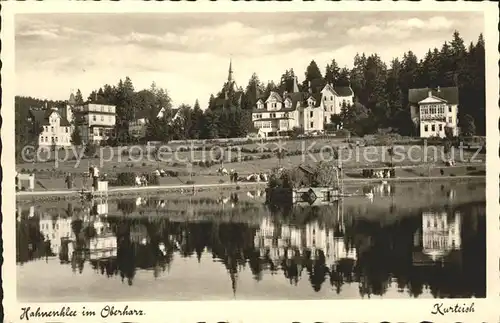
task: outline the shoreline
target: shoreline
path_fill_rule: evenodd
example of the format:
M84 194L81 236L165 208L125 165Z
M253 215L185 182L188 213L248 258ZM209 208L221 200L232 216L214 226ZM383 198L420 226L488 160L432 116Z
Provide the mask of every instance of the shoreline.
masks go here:
M188 193L194 189L198 192L210 190L218 191L231 190L240 190L244 188L261 188L266 186L268 182L260 182L219 183L209 184L200 184L164 185L160 185L140 187L114 187L109 189L107 193L107 197L120 197L136 195L140 192L145 192L158 191L162 193ZM367 184L380 183L383 181L399 183L410 182L441 181L486 181L486 176L462 175L462 176L417 177L383 178L344 178L344 184ZM76 199L80 197L81 188L78 190L66 190L26 191L16 192L16 201L24 201L62 199ZM183 190L188 190L188 192L183 192Z

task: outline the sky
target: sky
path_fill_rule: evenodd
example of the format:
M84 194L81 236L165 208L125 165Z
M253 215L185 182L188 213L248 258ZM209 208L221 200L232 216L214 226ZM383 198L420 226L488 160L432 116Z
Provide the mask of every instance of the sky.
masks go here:
M300 81L304 79L304 71L313 58L323 72L327 63L334 59L342 66L351 67L356 53L377 53L386 63L411 49L420 59L429 48L440 47L445 40L450 40L454 30L458 30L466 43L475 42L484 28L483 14L476 12L392 12L217 13L95 14L29 14L17 15L15 20L16 94L47 99L66 100L72 90L81 89L85 99L94 90L105 84L115 84L129 75L137 91L149 87L154 80L158 87L167 89L175 106L184 103L193 105L197 98L205 108L210 94L220 90L227 77L230 57L233 63L234 77L238 85L245 87L254 71L264 83L270 80L277 82L285 70L293 68Z

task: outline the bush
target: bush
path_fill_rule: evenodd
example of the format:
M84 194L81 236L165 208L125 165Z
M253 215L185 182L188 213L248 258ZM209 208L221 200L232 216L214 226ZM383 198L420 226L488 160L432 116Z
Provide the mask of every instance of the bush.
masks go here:
M191 180L189 180L185 182L187 183L185 184L190 185L195 184L195 181Z
M159 185L159 176L157 176L154 174L146 174L146 176L145 176L148 183L148 185Z
M135 184L135 182L136 174L132 172L123 172L117 174L117 178L114 184L117 186L134 186Z
M226 182L222 179L219 179L219 183L221 184Z

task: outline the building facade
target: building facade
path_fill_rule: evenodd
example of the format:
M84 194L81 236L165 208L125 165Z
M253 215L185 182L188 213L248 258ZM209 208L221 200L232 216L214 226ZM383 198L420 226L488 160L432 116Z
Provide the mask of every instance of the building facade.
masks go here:
M302 128L305 134L309 134L323 132L325 124L331 123L331 116L340 114L343 104L347 106L352 105L354 93L350 87L335 87L330 84L324 85L320 91L315 91L310 83L308 92L302 92L298 90L297 78L295 78L292 92L285 92L281 95L276 92L271 92L267 98L261 98L257 100L255 108L252 114L252 119L254 126L257 130L260 137L272 137L284 135L288 135L294 128Z
M73 112L75 118L79 117L81 120L81 124L77 126L79 132L83 143L84 144L90 143L97 144L113 135L115 129L116 119L116 106L110 105L91 103L86 103L86 104L74 107Z
M60 147L71 146L71 126L68 120L62 116L57 108L48 109L46 106L44 110L30 110L30 116L35 127L40 127L41 131L39 135L38 142L39 146L56 146Z
M459 94L457 87L451 87L441 88L439 87L436 89L423 88L419 89L410 89L409 94L410 114L419 136L424 138L435 137L446 137L446 128L450 128L450 133L454 136L458 136L459 132L458 123L458 116Z

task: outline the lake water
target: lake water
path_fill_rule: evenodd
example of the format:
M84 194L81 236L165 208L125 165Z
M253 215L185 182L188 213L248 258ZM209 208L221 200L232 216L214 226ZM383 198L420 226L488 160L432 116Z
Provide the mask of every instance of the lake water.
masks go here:
M418 183L347 188L352 193L374 191L372 200L360 194L333 205L270 210L265 204L263 191L239 191L219 193L200 193L194 196L153 195L119 200L105 199L92 202L56 202L18 205L16 228L17 250L17 292L19 301L94 301L276 299L432 298L465 297L486 297L485 183L424 183Z

